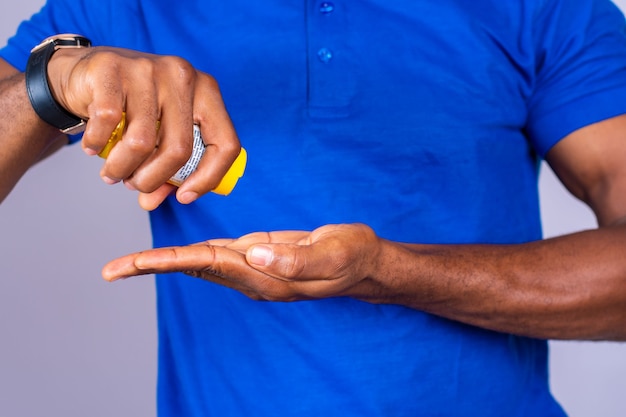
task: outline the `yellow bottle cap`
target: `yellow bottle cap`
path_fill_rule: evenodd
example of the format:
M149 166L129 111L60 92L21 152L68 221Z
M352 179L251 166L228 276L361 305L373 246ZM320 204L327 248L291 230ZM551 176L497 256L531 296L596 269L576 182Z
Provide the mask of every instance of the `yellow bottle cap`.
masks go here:
M242 146L240 153L218 185L212 192L221 195L227 195L231 193L239 179L243 176L245 169L247 161L247 154L246 150Z

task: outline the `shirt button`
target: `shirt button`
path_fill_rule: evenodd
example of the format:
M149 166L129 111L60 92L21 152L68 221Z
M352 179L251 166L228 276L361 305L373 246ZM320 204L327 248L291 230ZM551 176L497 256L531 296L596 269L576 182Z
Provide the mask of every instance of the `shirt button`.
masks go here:
M320 4L320 8L319 9L322 14L328 14L334 11L334 4L331 2L324 2Z
M324 63L328 63L333 57L333 55L331 51L327 48L322 48L317 51L318 58L319 60Z

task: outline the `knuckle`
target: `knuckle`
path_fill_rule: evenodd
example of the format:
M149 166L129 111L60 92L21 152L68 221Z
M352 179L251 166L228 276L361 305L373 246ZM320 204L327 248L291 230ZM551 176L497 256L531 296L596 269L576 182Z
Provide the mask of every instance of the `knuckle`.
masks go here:
M150 77L148 79L152 79L155 72L155 67L153 59L146 56L138 56L133 59L133 67L132 71L136 73L140 71L142 77Z
M213 90L217 90L219 89L219 85L216 79L211 75L207 73L202 73L202 81L209 89Z
M173 75L174 80L181 83L185 85L193 84L196 78L196 71L192 64L188 61L183 58L174 56L163 57L163 64L167 72Z
M188 141L181 140L176 143L176 144L168 148L168 156L178 165L182 165L187 162L190 157L192 153L192 144Z
M88 65L94 74L107 74L107 76L114 76L116 82L143 79L148 80L152 79L156 71L155 66L154 59L148 55L138 54L131 56L122 55L118 51L109 49L99 49L83 58L88 60Z
M201 72L197 72L196 75L198 77L196 83L196 93L199 93L208 97L212 106L223 106L219 84L215 78L209 74Z
M91 66L97 68L101 68L114 67L116 62L119 60L120 56L113 51L104 47L93 47L95 48L90 48L86 54L82 56L81 61L86 62Z
M130 179L124 180L124 182L132 185L134 189L140 192L145 193L150 193L154 191L159 187L160 183L157 182L151 177L139 172L135 172Z
M143 136L137 136L133 135L124 137L125 145L129 151L134 153L141 154L148 154L153 152L155 146L154 141L147 138Z
M227 158L235 159L239 154L241 151L241 146L239 142L237 141L230 141L225 143L225 144L221 146L221 150Z
M101 106L94 109L90 113L92 114L91 119L96 119L103 123L108 124L114 125L120 122L122 118L122 112L121 108L117 107L107 106Z

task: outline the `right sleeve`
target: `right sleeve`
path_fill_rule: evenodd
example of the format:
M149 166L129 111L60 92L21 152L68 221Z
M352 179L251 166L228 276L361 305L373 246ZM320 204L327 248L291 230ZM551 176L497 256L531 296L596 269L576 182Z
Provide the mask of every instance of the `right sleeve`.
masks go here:
M133 14L137 11L132 9L128 3L133 4L131 0L126 3L116 0L48 0L44 6L39 11L19 25L16 34L8 39L7 43L0 51L0 57L5 60L19 70L24 71L31 49L44 39L50 36L63 33L73 33L85 36L91 40L94 45L113 45L113 29L116 15L120 13L129 13Z
M50 36L63 33L71 33L83 35L90 39L94 46L106 44L112 45L113 41L106 38L111 36L110 25L106 26L117 9L117 1L67 0L49 0L42 8L29 19L21 22L15 35L8 39L7 43L0 51L0 57L19 70L24 71L32 48L38 44L44 39ZM72 144L82 139L82 134L68 136ZM98 15L98 19L93 18Z

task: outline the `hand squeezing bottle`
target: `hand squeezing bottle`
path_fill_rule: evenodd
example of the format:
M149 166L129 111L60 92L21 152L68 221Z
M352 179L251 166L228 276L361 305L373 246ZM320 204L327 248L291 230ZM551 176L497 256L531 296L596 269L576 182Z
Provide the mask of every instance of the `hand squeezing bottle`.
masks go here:
M194 143L191 157L167 182L173 185L178 186L193 172L195 171L205 151L205 146L201 135L199 126L194 123L193 130ZM228 195L234 188L239 178L241 178L245 170L247 159L247 153L242 147L240 153L218 185L212 192L221 195ZM113 131L107 143L98 155L106 159L112 149L121 139L125 128L126 120L125 113L123 113L122 119Z

